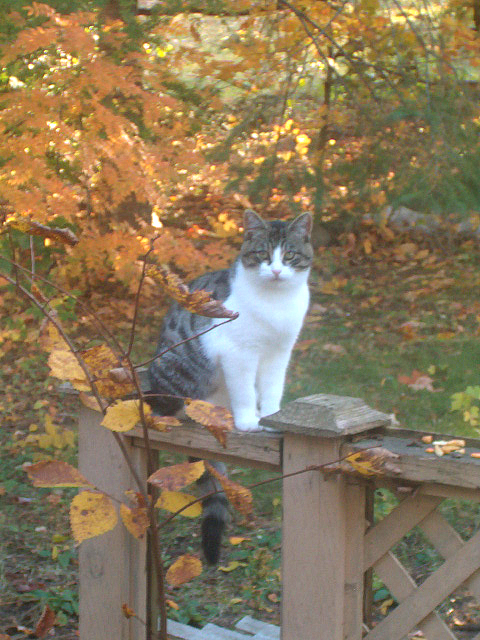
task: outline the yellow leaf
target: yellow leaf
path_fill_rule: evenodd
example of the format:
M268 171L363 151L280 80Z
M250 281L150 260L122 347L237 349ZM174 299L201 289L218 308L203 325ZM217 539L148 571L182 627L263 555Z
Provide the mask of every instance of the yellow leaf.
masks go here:
M398 473L401 471L394 465L393 461L399 458L399 455L394 453L383 447L375 447L347 455L345 459L356 471L363 475L369 476L374 475L381 475L387 472L394 473Z
M383 602L380 608L380 611L383 616L387 615L388 609L394 604L394 600L390 598L384 601Z
M234 545L238 545L245 541L249 541L251 539L249 538L237 536L231 536L229 539L230 544Z
M159 487L163 490L175 491L184 487L193 482L202 476L205 470L205 464L203 460L191 463L187 462L169 466L159 469L148 478L148 482Z
M117 522L117 514L112 500L106 494L86 490L80 493L73 498L70 507L70 523L75 542L80 543L84 540L103 534L113 529Z
M201 574L202 570L202 565L200 560L198 557L187 554L180 557L171 565L166 574L166 581L172 586L176 587L187 582Z
M34 486L39 487L92 487L93 485L75 468L64 461L56 460L46 460L27 466L26 471Z
M149 526L149 521L146 508L144 507L137 507L131 508L122 503L120 506L120 515L125 526L130 533L137 539L143 539Z
M124 401L118 401L107 408L106 413L101 423L105 427L112 431L119 432L126 432L132 429L140 420L139 402L136 400L126 400ZM149 416L151 412L150 406L144 404L145 415Z
M185 509L178 515L181 515L192 518L200 516L202 512L202 507L200 502L194 502L197 500L195 496L174 491L162 491L162 492L155 505L155 507L164 509L170 512L174 513L183 508ZM188 505L193 502L195 503L188 507Z
M233 571L239 567L247 566L247 563L236 561L232 561L226 566L219 566L218 569L224 573L228 573Z
M51 352L48 360L48 364L51 370L50 375L59 379L71 381L75 388L83 391L90 389L86 376L77 359L71 351L58 349ZM78 387L84 387L81 389Z
M179 610L180 607L179 606L176 602L170 599L166 599L166 602L167 606L175 610Z
M102 344L80 352L81 355L88 367L100 395L111 398L120 398L134 391L135 387L127 369L119 366L120 362L119 357L106 345Z

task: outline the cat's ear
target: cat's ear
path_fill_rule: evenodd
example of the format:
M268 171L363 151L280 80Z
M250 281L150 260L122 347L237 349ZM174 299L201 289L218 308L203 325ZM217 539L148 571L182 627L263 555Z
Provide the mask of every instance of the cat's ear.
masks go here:
M306 239L310 237L313 225L313 219L310 213L306 212L298 216L289 224L288 229L289 232L297 234Z
M265 230L267 227L267 225L263 219L256 213L252 209L247 209L244 213L244 228L245 232L252 231Z

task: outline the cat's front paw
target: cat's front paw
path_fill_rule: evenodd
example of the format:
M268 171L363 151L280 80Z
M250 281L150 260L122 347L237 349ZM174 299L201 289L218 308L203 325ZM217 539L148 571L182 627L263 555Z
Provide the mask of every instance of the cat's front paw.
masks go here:
M254 421L242 422L237 422L236 421L235 426L238 431L247 432L252 432L259 431L263 430L263 427L259 425L259 424L258 420L252 420Z

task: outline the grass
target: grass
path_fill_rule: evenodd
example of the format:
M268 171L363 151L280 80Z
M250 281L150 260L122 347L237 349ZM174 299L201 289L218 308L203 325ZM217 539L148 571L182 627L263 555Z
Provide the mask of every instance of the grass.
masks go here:
M406 428L477 436L477 430L463 420L462 412L451 412L451 395L478 383L480 304L476 301L479 281L478 258L469 244L448 255L431 249L417 252L423 258L403 260L401 251L354 261L339 250L320 253L312 283L312 307L290 367L285 401L318 392L361 397L371 406L392 414ZM22 463L48 456L60 456L72 462L76 451L67 447L61 452L22 445L35 424L41 433L47 414L62 428L73 428L77 408L73 399L57 395L56 382L48 378L44 359L31 343L27 349L22 341L4 343L1 385L6 389L3 401L4 419L0 448L0 631L18 639L25 636L14 625L34 626L45 601L59 614L60 625L54 637L69 640L75 637L76 617L76 552L68 531L67 514L71 490L39 490L31 487L22 470ZM201 577L178 589L169 589L170 616L200 627L210 620L227 627L246 613L278 624L280 607L281 487L278 481L254 489L255 521L252 527L235 514L228 535L243 539L233 544L226 538L220 568L206 568ZM185 552L199 553L199 527L196 521L180 518L162 533L166 565ZM398 554L421 575L438 560L415 530L398 546ZM480 521L479 511L467 504L446 502L443 510L460 533L468 538ZM270 476L265 472L230 468L231 478L245 486ZM158 323L149 321L147 311L139 340L149 347L155 339ZM429 377L429 389L414 389L407 383L415 370ZM377 495L378 513L387 513L395 501L388 493ZM170 464L176 459L165 453L161 464ZM382 599L381 584L376 589Z

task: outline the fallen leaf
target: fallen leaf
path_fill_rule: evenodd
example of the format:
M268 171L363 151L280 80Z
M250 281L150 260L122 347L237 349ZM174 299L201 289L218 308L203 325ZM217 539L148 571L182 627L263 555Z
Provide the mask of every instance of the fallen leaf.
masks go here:
M38 638L44 638L49 632L53 627L56 621L56 616L53 610L52 610L47 603L44 608L41 616L35 628L35 633Z
M410 376L401 375L397 376L397 380L402 384L404 384L415 390L425 390L433 392L437 391L433 387L433 380L429 375L424 374L417 370L414 370Z
M349 463L355 470L363 475L369 476L374 475L383 475L386 473L400 473L400 469L394 465L394 461L399 458L399 455L394 453L383 447L376 447L351 454L344 459Z
M250 541L250 538L237 536L231 536L229 539L230 544L235 545L233 546L238 545L245 541Z
M228 565L224 566L219 566L218 568L221 572L227 573L231 572L240 567L247 566L248 566L247 563L238 561L231 561Z
M166 574L166 579L169 584L174 587L177 587L191 580L201 574L202 570L202 564L199 558L189 554L185 554L177 559L169 568Z

